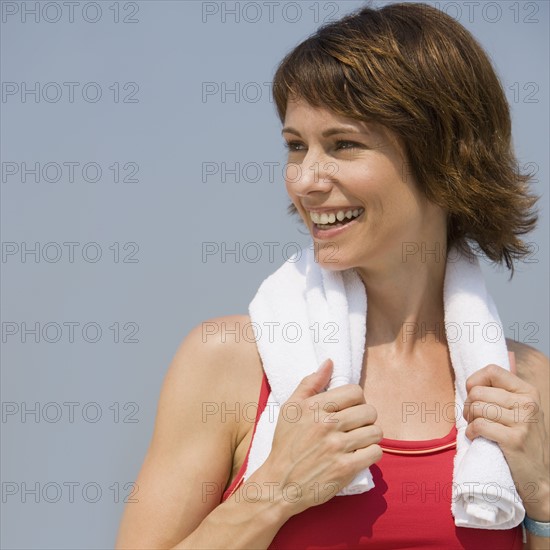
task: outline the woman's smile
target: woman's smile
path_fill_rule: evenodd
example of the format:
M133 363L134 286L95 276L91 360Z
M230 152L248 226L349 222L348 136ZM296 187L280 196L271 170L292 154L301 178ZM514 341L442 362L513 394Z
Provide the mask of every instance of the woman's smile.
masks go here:
M333 239L345 232L364 219L365 208L356 208L354 209L343 209L336 211L332 211L329 213L322 213L310 211L310 218L312 222L312 233L314 238L321 240Z

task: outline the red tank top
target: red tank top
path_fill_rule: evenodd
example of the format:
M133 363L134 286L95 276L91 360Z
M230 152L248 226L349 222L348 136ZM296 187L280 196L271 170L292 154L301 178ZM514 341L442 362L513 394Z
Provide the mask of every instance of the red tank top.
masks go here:
M454 425L447 436L437 439L419 441L382 439L383 457L370 467L376 487L360 495L336 496L324 504L312 507L290 518L280 529L268 549L289 550L306 549L310 550L376 549L472 549L522 549L522 526L507 530L488 530L456 527L451 512L453 462L456 450L456 428ZM265 406L271 390L264 372L253 435L260 415ZM248 459L249 449L243 464L236 477L222 496L223 503L242 482Z

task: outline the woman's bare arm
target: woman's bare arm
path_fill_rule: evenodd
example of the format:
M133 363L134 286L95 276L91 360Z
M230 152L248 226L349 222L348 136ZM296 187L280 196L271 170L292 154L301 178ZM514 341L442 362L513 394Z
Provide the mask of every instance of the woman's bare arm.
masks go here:
M216 338L205 341L202 327L196 327L183 342L167 374L161 394L153 439L137 481L139 502L127 504L117 542L116 549L267 548L280 527L292 516L310 507L326 502L351 481L356 474L381 458L383 452L377 444L383 436L377 425L375 408L366 404L362 388L358 385L346 385L326 391L332 372L332 362L328 361L315 373L304 378L289 399L301 410L298 421L289 420L279 413L271 452L265 463L221 505L220 500L232 470L233 457L240 435L254 427L248 414L229 414L251 401L257 402L262 373L255 343ZM244 317L236 316L218 320L229 328ZM248 499L246 490L253 485L261 490L258 498ZM285 489L300 489L299 497L289 496ZM224 405L228 414L220 414ZM324 489L312 491L317 485Z
M254 344L237 343L229 337L224 343L220 338L208 338L201 324L191 331L178 350L167 373L161 393L153 438L136 482L138 488L137 501L126 505L116 544L117 549L171 548L190 535L215 508L231 473L233 455L238 437L240 415L220 414L222 404L230 411L243 404L241 400L253 395L257 400L261 378L261 369L255 373L251 368L251 354L256 352ZM184 541L178 548L195 547L213 547L216 539L235 548L235 539L229 538L232 530L247 534L246 544L252 543L259 533L267 533L273 521L273 513L263 515L256 505L253 513L246 503L235 505L229 503L214 513L202 537L193 536L189 545ZM226 322L228 330L238 321L239 316L216 319L210 323ZM281 525L273 525L273 536Z
M528 345L507 339L508 349L515 352L518 377L534 386L540 393L540 400L542 411L542 416L547 436L550 432L550 366L549 359L543 353ZM532 512L526 505L526 511L535 519L545 522L550 520L550 488L547 480L536 485L537 489L533 497L535 508ZM524 548L528 550L550 549L550 539L545 537L538 537L527 531L527 542ZM541 450L543 454L542 460L548 464L548 441Z

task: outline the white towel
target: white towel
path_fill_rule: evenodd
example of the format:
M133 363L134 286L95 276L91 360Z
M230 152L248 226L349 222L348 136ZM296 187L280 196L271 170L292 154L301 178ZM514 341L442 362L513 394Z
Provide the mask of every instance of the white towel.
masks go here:
M355 270L331 271L321 268L315 260L313 250L309 248L300 251L290 258L274 273L264 280L249 307L251 321L256 329L256 342L271 389L266 407L259 420L251 446L244 480L248 479L265 461L269 455L280 408L289 398L303 377L315 371L323 360L331 357L334 367L329 389L348 383L357 384L360 380L366 337L367 298L364 285ZM511 529L524 519L525 511L512 479L509 467L497 443L478 437L472 442L464 435L467 424L462 415L466 393L465 381L472 373L491 363L511 370L502 325L493 301L486 288L478 260L465 257L455 249L449 251L444 284L444 312L448 346L455 375L455 388L457 441L453 475L453 495L451 509L457 526L490 529ZM374 487L371 472L367 469L358 474L337 496L362 493Z

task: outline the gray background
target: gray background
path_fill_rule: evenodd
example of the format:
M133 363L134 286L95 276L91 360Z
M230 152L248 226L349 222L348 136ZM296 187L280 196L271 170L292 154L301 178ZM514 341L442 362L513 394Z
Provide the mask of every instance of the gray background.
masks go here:
M178 345L191 328L209 317L245 312L260 282L295 250L293 243L305 245L309 242L297 222L287 216L282 168L285 155L268 86L279 59L331 14L339 17L363 2L300 2L300 14L294 3L281 1L271 12L265 3L240 2L240 21L222 10L234 8L235 2L158 1L79 3L72 16L62 2L41 3L38 16L28 12L36 2L2 2L1 77L5 94L1 105L2 207L2 524L2 548L112 548L123 505L149 444L161 381ZM482 42L497 66L513 111L515 144L521 164L531 163L538 172L534 189L542 196L540 225L528 238L535 246L531 262L519 264L514 278L481 262L508 335L549 353L548 224L548 2L435 2L459 20ZM238 87L238 94L203 94L204 82L210 90ZM123 179L138 165L135 181L114 181L116 161ZM30 169L38 162L43 173L22 179L23 162ZM229 168L240 162L239 176L222 172L222 162ZM78 162L72 183L65 163ZM40 83L40 97L21 93ZM236 249L240 252L222 256L222 247ZM219 251L203 257L204 245ZM205 164L219 172L204 176ZM73 99L65 82L75 82ZM272 258L265 242L276 243ZM72 259L67 242L76 242ZM28 252L39 243L38 256ZM277 163L272 175L266 163ZM102 99L92 101L98 88ZM39 323L39 334L29 333ZM63 168L58 182L56 168Z

